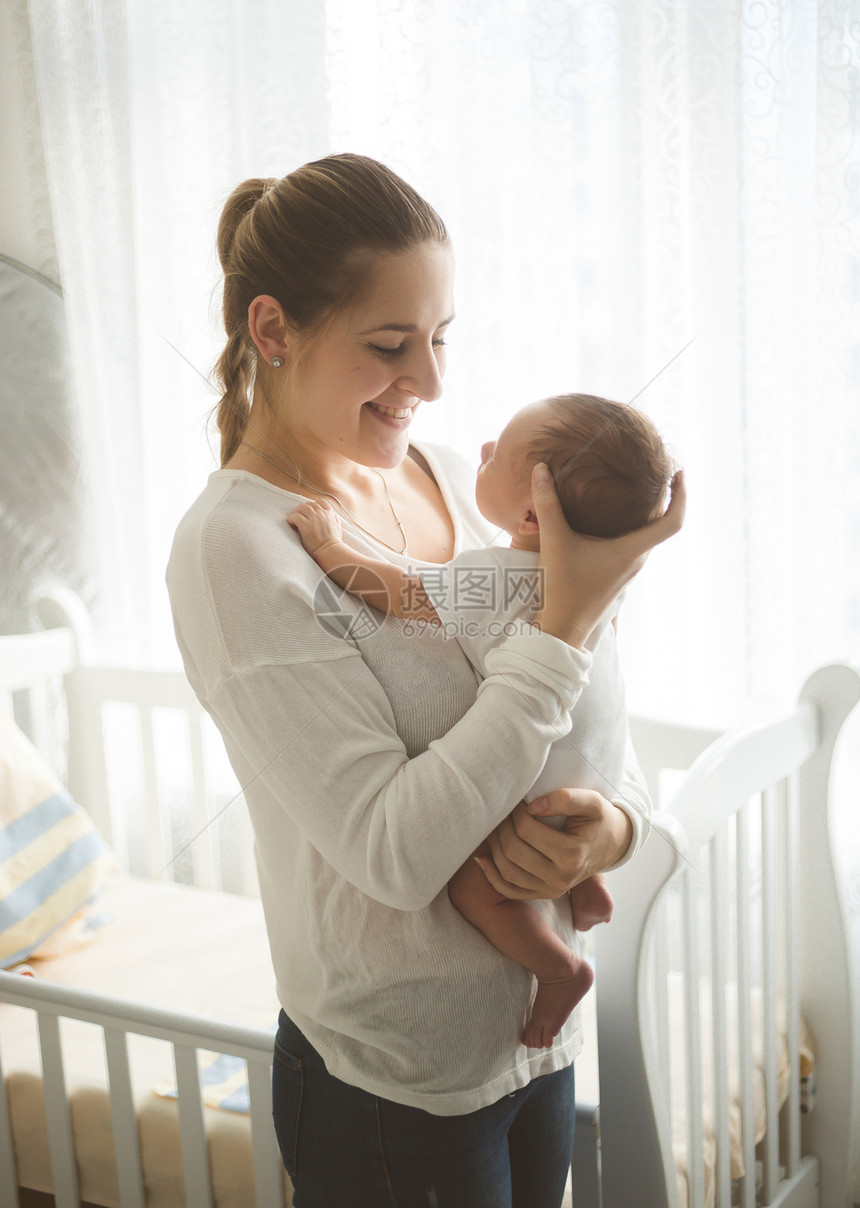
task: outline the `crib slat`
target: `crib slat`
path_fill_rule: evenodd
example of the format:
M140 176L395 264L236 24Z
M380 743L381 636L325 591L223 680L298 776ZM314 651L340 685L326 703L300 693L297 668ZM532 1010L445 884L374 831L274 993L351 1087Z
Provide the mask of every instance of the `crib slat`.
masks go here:
M727 846L725 830L721 829L709 845L710 889L712 1046L713 1058L713 1104L716 1153L715 1175L717 1208L729 1208L731 1203L730 1168L728 1065L726 990L728 982L728 919L726 885L727 877Z
M215 844L217 836L217 827L209 825L208 802L210 798L203 739L204 716L187 715L191 760L192 786L192 832L196 837L192 846L195 885L202 888L220 890L222 886L221 861L215 857Z
M777 1066L778 1027L777 1022L779 915L776 881L777 867L776 832L776 792L771 786L763 791L761 801L763 987L763 1058L766 1132L764 1140L763 1185L765 1204L770 1204L775 1194L779 1178L778 1166L779 1152Z
M798 857L797 829L798 825L798 777L795 773L782 782L784 797L784 863L786 942L785 956L786 960L786 1024L789 1061L789 1082L787 1106L788 1120L786 1144L786 1164L788 1178L794 1178L800 1163L800 1071L798 957L798 925L796 873Z
M256 868L254 838L249 812L240 788L236 788L237 798L231 808L238 809L240 813L239 841L242 858L242 893L248 896L258 897L260 893Z
M105 1028L103 1033L109 1080L111 1109L120 1199L123 1208L145 1208L145 1196L136 1111L132 1091L127 1042L127 1034L123 1031Z
M688 1129L687 1152L688 1203L691 1208L705 1208L703 1150L702 1093L701 1018L699 982L698 935L698 901L694 870L688 869L682 878L684 953L684 1003L686 1046L686 1102Z
M141 744L144 802L146 818L149 871L150 877L158 878L172 855L165 840L166 812L161 808L152 714L150 709L142 707L139 711L139 728Z
M254 1174L257 1208L282 1208L284 1202L283 1179L283 1167L272 1124L271 1063L248 1060L247 1064L250 1107Z
M114 811L107 757L104 710L104 699L94 693L84 669L77 667L66 676L66 698L68 711L69 739L68 789L73 798L84 803L109 846L117 853L124 868L128 869L129 849L122 811Z
M659 903L655 917L655 925L652 931L652 961L654 973L654 998L656 1042L660 1069L669 1069L671 1058L669 988L670 953L669 937L671 933L670 901L668 897ZM666 1088L667 1098L671 1098L669 1084Z
M737 813L735 823L736 851L736 929L738 1009L739 1100L741 1115L741 1133L744 1173L739 1182L739 1208L756 1208L754 1115L752 1082L753 1074L750 1008L752 974L750 941L751 915L750 888L750 860L748 830L750 810L748 805Z
M58 1016L37 1010L38 1025L43 1074L43 1085L55 1208L80 1208L72 1128L66 1088Z
M11 1129L11 1121L7 1097L4 1092L6 1084L2 1061L2 1053L0 1053L0 1204L7 1205L11 1208L19 1208L19 1199L17 1191L17 1183L13 1136Z
M55 764L52 729L51 724L51 708L47 682L43 679L32 684L29 691L31 739L34 745L51 766Z
M176 1043L173 1047L179 1102L179 1122L186 1202L187 1208L213 1208L210 1172L208 1158L208 1149L199 1079L196 1048Z

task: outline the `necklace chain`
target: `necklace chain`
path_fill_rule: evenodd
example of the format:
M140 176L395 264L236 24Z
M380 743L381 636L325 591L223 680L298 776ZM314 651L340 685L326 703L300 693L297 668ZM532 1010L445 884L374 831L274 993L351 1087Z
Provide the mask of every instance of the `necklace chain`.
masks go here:
M394 506L385 477L374 467L370 467L382 482L387 502L403 540L403 547L399 550L372 533L358 522L338 496L320 488L302 476L297 467L297 473L293 474L277 461L243 439L240 444L248 448L258 456L264 459L281 473L295 481L299 486L306 485L318 494L335 501L345 515L360 531L399 555L407 554L408 548L408 540L404 527Z

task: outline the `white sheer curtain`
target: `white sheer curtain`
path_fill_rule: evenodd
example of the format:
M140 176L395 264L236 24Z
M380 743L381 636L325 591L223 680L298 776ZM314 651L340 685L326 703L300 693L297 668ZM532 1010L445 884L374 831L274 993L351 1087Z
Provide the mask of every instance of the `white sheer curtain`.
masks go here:
M217 353L213 299L217 278L213 236L221 201L240 177L259 174L278 174L327 148L327 114L323 14L315 5L144 0L30 0L30 19L61 276L65 291L80 405L94 554L100 568L101 604L98 624L107 656L175 661L162 576L173 528L214 463L204 436L206 413L215 400L202 381Z
M746 700L790 700L803 674L823 660L860 657L860 126L860 0L316 0L287 4L260 0L29 0L62 277L68 302L102 587L101 629L107 653L173 659L162 576L173 527L215 461L203 427L213 397L202 381L218 350L214 232L222 199L236 181L250 175L281 175L309 158L346 148L375 155L403 173L434 202L450 226L458 258L458 319L451 337L446 398L424 409L418 435L454 444L471 457L516 407L547 392L581 388L628 400L668 365L638 401L655 418L687 470L691 504L685 533L653 556L624 613L625 664L634 708L710 722L732 720ZM846 819L846 843L860 868L860 839Z
M244 175L284 173L309 157L347 148L379 156L401 171L436 203L452 230L458 258L458 309L446 398L424 411L420 435L454 443L470 456L518 405L547 391L581 387L629 399L695 335L694 342L641 397L688 469L692 514L684 536L655 557L634 593L626 624L633 702L721 717L749 696L786 697L808 666L858 652L860 580L853 556L860 519L856 392L860 338L857 0L759 2L586 0L336 0L292 6L257 0L31 0L31 18L62 275L68 300L104 601L101 623L108 646L162 659L169 651L161 573L172 526L213 462L202 428L212 397L201 382L218 350L214 228L223 195Z
M691 504L684 534L653 556L624 609L623 642L631 702L636 709L720 725L753 701L770 705L791 699L804 673L825 660L860 657L860 0L309 0L302 4L260 0L30 0L30 18L57 243L75 361L93 547L101 582L100 632L106 657L175 660L162 582L172 529L216 461L217 439L204 437L213 396L203 381L219 349L214 231L223 197L240 178L281 174L328 151L357 150L388 161L435 203L451 228L458 260L458 319L451 337L446 397L424 410L417 434L453 444L470 457L520 404L549 392L581 388L629 400L663 370L637 401L653 416L687 470ZM853 723L840 764L843 849L852 869L860 870L859 723ZM854 872L851 894L860 919L860 875Z

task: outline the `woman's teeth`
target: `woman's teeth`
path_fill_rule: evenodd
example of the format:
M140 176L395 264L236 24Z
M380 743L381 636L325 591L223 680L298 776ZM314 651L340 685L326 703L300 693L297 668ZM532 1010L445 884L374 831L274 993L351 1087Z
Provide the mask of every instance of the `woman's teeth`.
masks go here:
M407 418L411 413L411 408L403 408L399 409L387 408L373 402L369 402L368 405L382 414L391 417L401 419Z

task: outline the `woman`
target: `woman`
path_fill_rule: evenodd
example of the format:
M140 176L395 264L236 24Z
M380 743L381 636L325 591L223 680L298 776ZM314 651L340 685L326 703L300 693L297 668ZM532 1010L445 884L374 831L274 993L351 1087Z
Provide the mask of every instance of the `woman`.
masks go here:
M445 335L453 317L452 262L445 228L433 210L402 180L375 161L345 154L307 165L280 181L247 181L227 201L219 229L227 344L220 360L222 465L179 526L167 574L177 633L190 682L222 733L252 816L262 897L281 1004L273 1087L276 1131L298 1207L558 1208L573 1140L573 1060L581 1045L575 1013L549 1050L525 1050L518 1041L531 987L530 975L498 954L450 905L445 888L456 867L490 834L489 881L512 898L554 899L580 880L632 856L647 830L647 801L632 769L616 802L571 788L553 795L550 812L570 814L569 834L553 831L518 805L563 729L588 671L587 636L651 547L681 526L682 487L662 520L615 542L581 539L566 528L552 484L538 484L546 597L532 629L500 644L480 689L457 644L365 611L350 596L337 601L285 518L301 498L326 498L338 509L350 542L395 560L448 561L456 551L492 538L473 506L473 475L448 450L415 447L408 432L416 410L441 395ZM546 902L547 915L562 933L570 924Z

